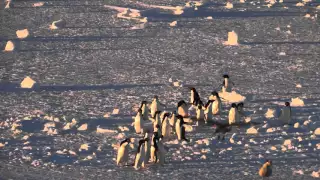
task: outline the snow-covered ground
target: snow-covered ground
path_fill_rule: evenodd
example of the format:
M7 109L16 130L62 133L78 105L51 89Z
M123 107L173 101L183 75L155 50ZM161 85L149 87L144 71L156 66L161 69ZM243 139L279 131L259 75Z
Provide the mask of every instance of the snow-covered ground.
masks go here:
M272 2L256 1L232 1L233 9L227 9L225 0L207 1L198 7L184 8L182 14L178 15L170 7L185 6L186 1L158 1L152 0L136 2L124 0L118 1L52 0L33 8L34 1L13 1L13 7L4 10L5 3L0 2L0 49L0 104L1 130L0 148L1 168L0 179L150 179L154 178L169 179L259 179L258 170L265 159L273 160L273 175L268 179L312 179L320 169L319 136L314 135L315 129L319 127L320 102L319 79L320 32L318 14L320 2L315 0L309 2L291 1L277 2L269 7ZM136 171L131 167L116 167L114 160L117 150L111 145L119 143L124 137L134 137L136 141L143 136L135 134L131 124L136 108L142 100L150 101L154 95L158 95L161 102L167 105L169 110L174 109L178 100L189 100L189 87L195 87L205 102L213 90L217 90L222 81L222 73L228 73L235 84L236 92L245 97L245 110L252 121L262 123L254 126L260 132L255 135L247 135L246 130L251 126L243 126L233 129L224 142L218 142L213 135L213 130L211 126L196 127L186 135L193 141L185 144L178 143L173 139L165 144L169 149L164 167L149 164L146 169ZM299 127L277 127L271 132L266 132L278 119L266 117L266 113L281 107L286 100L292 102L292 98L299 98L305 103L301 106L292 107L294 122L299 122ZM125 7L140 10L140 17L128 19L119 18L120 9L113 6ZM53 136L43 131L44 124L51 121L51 116L60 119L55 124L57 131ZM235 31L239 38L239 46L224 46L229 31ZM78 121L77 127L87 123L87 130L81 131L74 127L70 130L63 130L67 120L71 122L73 118ZM38 83L31 89L22 89L19 84L27 75ZM29 35L26 39L17 39L16 30L28 29ZM50 24L61 19L65 21L65 26L57 29L49 29ZM13 42L15 50L11 52L2 51L9 40ZM98 124L102 128L118 132L101 134L96 132ZM230 104L223 103L224 112L221 119L226 120ZM47 117L29 118L41 110ZM17 131L11 129L16 120L21 121ZM78 149L83 143L90 146L88 151ZM182 81L183 87L175 87L172 82ZM119 108L119 114L108 116L115 108ZM289 146L283 144L288 139L292 141ZM150 4L165 6L157 9ZM229 140L234 133L233 144ZM129 152L134 155L135 147ZM143 22L143 17L147 17L147 22ZM38 160L40 165L34 165Z

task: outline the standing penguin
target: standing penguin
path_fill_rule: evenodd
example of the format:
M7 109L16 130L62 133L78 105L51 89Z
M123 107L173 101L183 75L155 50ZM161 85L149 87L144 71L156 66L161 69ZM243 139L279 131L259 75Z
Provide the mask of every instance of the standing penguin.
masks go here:
M291 115L292 117L290 104L289 102L285 102L285 106L281 111L281 115L280 113L279 119L285 124L291 124Z
M169 121L171 128L171 133L174 133L175 131L176 116L176 111L174 111L171 113L171 117Z
M186 138L185 133L185 129L184 125L185 123L182 116L180 115L175 116L177 117L177 122L176 120L175 128L178 140L182 140L189 141Z
M210 100L214 100L212 108L212 114L215 115L220 115L220 114L222 110L222 104L221 99L218 93L219 92L214 91L209 98Z
M262 177L268 177L272 175L272 161L268 160L266 160L266 161L262 166L259 171L259 175Z
M205 106L204 109L205 109L204 111L205 117L204 119L206 124L210 121L212 121L213 114L212 113L212 107L215 100L208 100L208 101Z
M144 120L148 120L148 113L149 115L148 111L149 113L147 105L147 101L142 101L140 107L140 108L142 111L142 115Z
M162 135L164 138L168 138L170 136L171 132L171 127L168 119L170 114L171 113L168 113L164 114L164 116L162 120L162 132L161 130L162 134Z
M238 103L237 106L238 113L239 117L239 121L241 117L245 117L246 116L244 110L243 111L244 103L242 102L240 103Z
M144 129L143 124L143 122L142 109L139 109L135 118L134 124L135 132L138 134L143 133L143 127Z
M137 151L134 162L134 167L137 171L140 167L144 168L145 166L145 143L149 140L147 139L143 139L139 141L139 144L137 148Z
M197 104L196 111L196 118L197 122L196 124L198 127L199 123L200 122L204 120L204 112L203 108L204 110L203 104L201 100L199 100Z
M161 106L164 106L165 108L165 105L160 103L159 98L158 100L158 96L154 96L154 97L151 104L150 109L152 118L155 118L155 114L157 111L161 111L162 110Z
M158 146L157 141L159 138L159 136L157 132L154 132L151 139L151 143L150 154L150 158L151 162L152 162L156 163L157 159Z
M222 92L231 92L232 90L232 88L231 83L234 87L234 83L231 81L230 80L228 75L226 74L224 75L223 76L224 80L222 84Z
M229 125L237 123L238 115L237 105L234 103L232 103L231 106L231 108L230 108L228 117L229 121Z
M197 102L200 101L200 97L198 93L194 87L193 87L189 89L191 90L190 100L190 104L191 104L195 106L199 103Z
M145 154L145 162L148 163L150 158L150 152L151 144L151 140L149 131L148 130L145 134L144 139L148 139L149 140L145 142L145 148L144 146Z
M129 149L128 144L131 142L129 138L127 138L121 142L120 145L119 150L118 148L117 160L116 162L118 166L121 163L123 163L127 165L128 163L128 157L129 157L128 153Z
M181 115L182 117L186 117L190 116L188 114L188 110L187 103L183 100L182 100L178 102L177 107L178 115Z
M161 126L157 124L154 126L154 131L153 132L158 134L159 138L162 134Z
M160 115L161 115L161 111L157 111L155 112L154 125L157 125L161 126L162 121Z
M159 161L160 165L163 165L165 162L165 158L166 150L163 144L163 136L159 136L161 137L157 139L156 142L158 148L157 151L157 158Z

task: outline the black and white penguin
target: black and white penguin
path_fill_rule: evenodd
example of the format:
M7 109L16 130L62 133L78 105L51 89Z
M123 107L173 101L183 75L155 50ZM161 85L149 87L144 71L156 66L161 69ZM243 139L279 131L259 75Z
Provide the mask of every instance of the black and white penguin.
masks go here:
M177 136L178 140L182 140L189 141L186 138L185 133L185 129L184 125L185 123L182 116L180 115L178 115L176 116L177 120L175 125L175 129Z
M145 143L149 140L147 139L143 139L139 141L139 144L137 148L137 151L134 162L134 167L137 171L140 167L144 168L145 166Z
M190 100L190 104L191 104L195 106L199 103L197 102L200 101L200 97L198 93L194 87L193 87L189 89L191 90Z
M259 170L259 176L264 177L268 177L272 175L272 161L268 160L265 160L267 161L263 164Z
M204 106L201 100L200 99L197 103L196 112L196 120L197 120L196 124L198 127L199 123L199 122L204 121Z
M231 107L229 111L228 119L229 125L231 125L237 123L238 119L238 113L237 106L234 102L233 104L232 102Z
M176 115L176 111L174 111L171 113L171 117L169 121L171 128L171 133L174 133L175 132L175 128L176 118L177 120Z
M169 121L169 119L170 113L165 113L162 119L161 127L162 131L161 130L162 135L164 138L168 138L170 136L171 132L171 127Z
M140 108L142 111L142 116L144 120L148 120L149 119L148 116L149 112L147 104L147 101L142 101L140 107Z
M143 127L144 129L143 124L143 122L142 109L139 109L135 118L134 123L134 128L136 133L138 134L143 133Z
M225 74L226 75L223 75L224 80L222 84L222 92L231 92L232 90L232 84L234 87L234 84L231 80L230 82L229 75Z
M166 150L163 143L163 136L161 136L156 140L157 148L158 148L156 152L157 152L157 159L160 161L158 161L160 165L163 165L165 162L165 155L167 151Z
M150 153L151 143L151 139L150 134L152 134L148 131L146 131L145 134L144 139L148 139L147 143L146 141L145 144L145 148L144 146L145 154L145 162L148 163L150 158Z
M190 116L188 114L188 108L187 104L184 100L180 100L182 101L179 101L177 105L177 109L178 115L181 115L182 117L186 117Z
M152 162L156 163L157 161L158 145L157 141L160 137L158 133L156 132L154 132L151 139L150 157L151 162Z
M160 102L158 96L154 96L154 97L150 106L150 109L152 118L155 118L155 113L158 111L162 111L162 107L165 107L165 105L161 103Z
M131 141L130 142L130 138L127 138L121 142L118 151L116 164L119 165L120 163L124 163L126 166L128 163L128 157L129 157L128 153L129 149L128 145L129 145Z
M161 113L163 112L159 111L156 111L154 117L154 125L158 124L161 128L162 119L161 121Z
M212 114L215 115L220 115L220 114L222 110L222 102L218 92L217 91L213 91L211 94L211 97L210 95L209 100L214 100L212 107Z
M245 103L241 102L237 104L237 108L239 116L239 119L241 117L245 117L246 116L244 110L243 111L244 105L244 104Z
M292 113L290 104L289 102L285 102L285 108L284 106L282 110L281 111L281 115L280 113L279 120L280 120L285 124L291 124L291 118L292 114L290 113Z
M212 111L212 107L215 100L208 100L208 101L204 107L204 111L205 117L204 119L206 124L211 121L212 121L213 116Z

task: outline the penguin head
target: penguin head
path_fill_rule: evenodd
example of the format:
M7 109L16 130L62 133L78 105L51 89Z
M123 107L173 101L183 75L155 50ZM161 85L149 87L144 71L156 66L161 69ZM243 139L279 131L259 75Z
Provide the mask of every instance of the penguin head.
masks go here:
M120 145L120 146L125 143L129 144L130 142L131 144L131 138L127 138L121 142Z
M210 94L212 95L218 98L219 98L219 95L217 91L214 91Z
M159 123L158 125L157 123L154 127L154 131L157 131L160 127Z
M207 108L210 104L214 102L216 100L208 100L207 105L206 103L205 108Z
M192 87L189 89L193 92L196 92L196 89L193 87Z
M183 117L180 115L176 115L176 117L178 120L182 120L183 122Z
M289 102L285 102L285 106L286 106L290 107L290 103Z
M229 78L228 74L224 74L223 77L223 78L227 78L228 79Z
M232 103L231 106L232 108L236 108L238 106L234 103Z
M272 165L272 161L270 160L266 160L265 163L266 164L269 166Z
M158 100L158 96L156 94L153 98L153 100Z
M242 102L238 103L237 107L241 107L241 108L245 105L243 104L245 103Z
M186 103L184 100L180 100L182 101L179 101L177 107L180 107L187 104Z
M162 111L156 111L155 113L155 117L159 116L160 115Z
M146 106L147 105L147 101L142 101L140 107L141 108L142 108L144 104Z
M170 113L165 113L163 116L163 121L166 117L167 119L170 115Z

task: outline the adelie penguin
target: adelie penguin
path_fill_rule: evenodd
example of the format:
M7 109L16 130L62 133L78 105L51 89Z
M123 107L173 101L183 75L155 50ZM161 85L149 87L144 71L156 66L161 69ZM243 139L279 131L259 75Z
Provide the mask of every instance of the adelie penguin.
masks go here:
M204 106L201 100L199 100L197 104L196 111L196 120L197 120L196 124L197 126L200 124L198 123L204 121Z
M178 140L184 140L188 142L188 140L186 138L185 133L185 129L184 125L185 123L182 116L180 115L175 116L177 117L177 120L175 125L175 129L177 136Z
M148 139L147 143L146 141L145 144L145 148L144 146L145 154L145 162L148 163L150 158L150 153L151 143L151 139L149 131L146 131L145 134L144 139Z
M234 84L231 80L230 82L229 75L225 74L226 75L223 75L224 80L222 84L222 92L231 92L232 90L232 86L234 86Z
M282 124L291 124L291 115L292 117L290 104L289 102L285 102L285 107L282 108L284 109L282 109L280 114L279 119L280 120L284 123Z
M241 117L245 117L246 115L243 109L244 107L244 103L242 102L237 104L237 108L239 116L239 121Z
M158 149L157 138L158 140L160 136L159 135L157 132L154 132L151 139L151 143L150 154L150 158L151 162L152 162L156 163L157 159L157 153Z
M212 107L215 100L208 100L208 101L204 107L204 111L205 117L204 119L206 124L211 121L212 121L213 116L212 112L212 108L214 107Z
M209 99L212 100L214 100L212 108L212 114L215 115L220 115L220 114L222 110L222 102L220 97L217 91L216 91L212 92L212 93Z
M147 104L147 101L142 101L140 107L140 108L142 111L142 116L144 120L148 120L149 119L148 116L149 112Z
M185 118L186 117L190 116L188 114L188 107L187 103L183 100L182 100L178 102L177 107L178 115L180 115Z
M165 155L167 151L166 150L163 144L163 136L161 136L157 139L156 140L157 148L158 148L156 152L156 156L159 161L158 161L160 165L163 165L165 162Z
M159 125L160 127L162 122L161 117L161 111L157 111L155 112L154 125Z
M149 140L147 139L143 139L139 141L139 144L137 148L137 151L134 162L134 167L137 171L140 167L144 168L145 166L145 143Z
M170 120L169 121L171 128L171 133L174 133L175 131L175 124L177 119L176 116L176 111L173 111L171 114Z
M200 100L200 97L198 93L194 87L190 88L191 92L190 99L190 104L194 105L195 107L197 105Z
M164 138L168 138L170 136L171 132L171 127L169 121L169 119L170 113L165 113L163 117L162 121L161 125L162 123L162 132L161 130L162 135Z
M124 140L120 143L120 146L118 150L117 159L116 163L118 164L116 165L123 164L128 165L128 159L129 155L128 154L129 148L128 144L129 145L131 141L130 142L130 138L128 138Z
M139 109L135 118L134 123L134 128L136 133L138 134L143 133L143 127L144 129L143 124L143 122L142 109Z
M228 117L229 121L229 125L231 125L237 123L238 123L238 119L239 115L238 114L237 105L234 103L232 103L231 106L231 108L230 108Z
M152 118L155 118L155 114L157 111L161 111L162 110L161 106L165 107L165 105L161 103L160 102L158 96L154 96L154 97L151 104L150 109Z
M266 160L266 161L259 170L259 176L264 177L268 177L272 175L272 161L268 160Z

